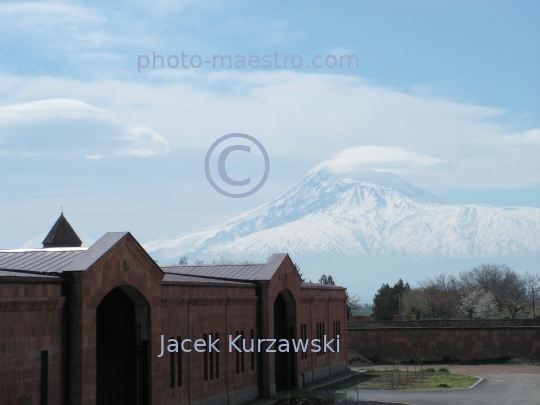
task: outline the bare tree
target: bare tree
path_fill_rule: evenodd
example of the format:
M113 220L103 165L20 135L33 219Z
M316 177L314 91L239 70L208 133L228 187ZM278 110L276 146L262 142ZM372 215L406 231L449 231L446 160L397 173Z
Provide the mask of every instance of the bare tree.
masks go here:
M403 314L412 316L414 320L421 318L422 316L426 316L429 312L429 303L426 294L425 290L422 288L415 288L407 291L403 294L401 306Z
M252 260L243 259L237 260L232 259L228 256L227 256L220 254L219 259L214 259L212 260L212 264L217 265L230 265L241 264L239 265L246 264L253 264Z
M405 306L409 314L415 316L423 306L422 297L427 301L427 308L423 307L423 317L433 317L438 318L463 316L461 301L464 295L478 287L485 291L491 292L501 314L505 313L513 318L527 314L530 310L532 298L532 289L540 284L540 274L533 275L528 273L521 275L514 271L504 264L483 264L461 273L459 277L449 276L442 274L419 282L419 289L422 293L415 292L408 297L410 301L417 300L414 304L405 298Z
M360 307L361 298L359 295L355 294L350 295L348 294L350 293L346 292L346 300L347 316L352 316L353 312L353 311L357 311Z
M187 265L188 263L188 256L186 255L179 257L178 265Z
M522 276L526 286L527 296L528 300L532 300L532 291L537 288L540 287L540 273L536 274L531 274L527 272Z
M460 285L458 279L453 276L448 276L441 274L418 283L423 290L423 294L427 301L427 310L425 314L429 317L440 318L448 318L458 316L459 309L460 289Z
M508 311L509 312L512 319L515 319L519 313L523 313L524 314L528 313L530 308L530 304L528 301L524 300L520 300L514 301L510 299L508 299L505 306Z

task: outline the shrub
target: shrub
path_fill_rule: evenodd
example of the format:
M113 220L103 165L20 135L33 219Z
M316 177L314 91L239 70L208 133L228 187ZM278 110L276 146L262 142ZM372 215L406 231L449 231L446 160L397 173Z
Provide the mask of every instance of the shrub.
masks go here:
M450 373L450 371L446 368L442 367L438 369L437 372L442 373Z
M308 397L300 395L288 395L284 398L280 399L278 403L282 405L324 405L334 402L321 396L313 397Z

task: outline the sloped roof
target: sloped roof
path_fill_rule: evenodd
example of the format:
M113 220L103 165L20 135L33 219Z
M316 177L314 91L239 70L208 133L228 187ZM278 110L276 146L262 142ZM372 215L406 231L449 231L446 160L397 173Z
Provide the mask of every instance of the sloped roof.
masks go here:
M162 270L167 274L178 274L191 276L195 276L212 279L236 281L259 281L270 280L287 255L285 254L273 254L265 264L249 264L217 265L181 265L161 266Z
M247 264L245 265L189 265L167 266L163 266L161 267L164 272L168 274L174 274L194 276L219 279L228 280L255 280L256 275L264 268L265 264Z
M0 269L5 270L34 272L39 273L59 273L65 266L74 261L76 257L84 253L87 248L52 248L50 249L26 249L0 250Z
M59 248L27 249L0 250L0 270L26 272L40 274L71 272L72 271L85 271L89 268L116 244L121 239L129 233L126 232L111 232L106 234L89 248L71 248L67 247Z
M126 232L109 232L88 248L73 248L69 247L55 248L31 249L0 250L0 269L3 277L9 274L13 276L29 275L61 275L61 273L86 271L124 237L130 233ZM270 280L288 254L273 254L266 263L234 265L184 265L160 266L165 275L164 282L172 282L197 283L201 282L214 283L228 283L242 285L252 285L260 281Z
M46 237L42 243L43 243L44 248L57 247L81 247L82 242L76 233L62 213L51 229Z
M195 283L209 283L216 284L214 283L225 284L230 284L244 286L252 286L254 283L247 282L235 281L209 278L193 276L189 276L178 274L174 274L166 273L164 277L163 282Z
M85 271L88 269L117 243L124 237L130 233L128 232L108 232L86 250L84 255L81 255L61 269L63 272L74 271L76 272L81 271Z
M22 271L17 271L7 270L9 271L4 270L0 270L0 279L3 277L24 277L42 280L43 279L59 280L60 276L56 275L46 274L40 274Z

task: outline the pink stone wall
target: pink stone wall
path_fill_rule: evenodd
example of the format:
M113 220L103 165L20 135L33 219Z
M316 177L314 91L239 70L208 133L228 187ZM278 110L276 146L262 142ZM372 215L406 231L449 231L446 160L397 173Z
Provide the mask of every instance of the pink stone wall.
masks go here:
M48 350L49 377L48 392L49 404L60 404L62 391L62 356L63 310L65 299L61 296L61 283L40 283L0 283L0 404L40 404L41 351Z
M394 359L405 361L421 358L427 361L440 361L444 358L453 360L466 361L494 359L514 357L522 357L540 360L540 319L533 322L524 322L519 320L504 322L492 322L491 327L488 322L478 321L478 326L472 321L455 321L447 321L450 326L439 325L435 326L414 326L408 327L408 322L396 322L391 326L377 326L375 322L372 328L365 324L361 327L352 327L348 328L349 347L370 359L381 361L388 359ZM421 325L420 320L413 325ZM530 325L519 326L525 323Z

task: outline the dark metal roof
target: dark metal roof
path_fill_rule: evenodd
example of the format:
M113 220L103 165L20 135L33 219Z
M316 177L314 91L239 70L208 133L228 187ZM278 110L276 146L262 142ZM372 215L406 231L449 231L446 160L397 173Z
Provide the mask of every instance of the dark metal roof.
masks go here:
M307 288L326 289L343 289L345 288L340 286L334 285L322 284L318 283L306 282L302 282L301 287L303 288Z
M123 238L130 234L126 232L111 232L106 234L89 248L71 248L67 247L59 248L29 249L0 250L0 270L13 276L19 273L45 275L85 271L95 263ZM228 282L246 285L251 285L259 281L270 280L288 255L285 254L273 254L265 264L221 265L183 265L162 266L161 270L166 274L163 281L180 282L210 282L221 283Z
M223 280L242 281L263 281L270 280L288 255L286 254L273 254L265 264L255 264L213 265L179 265L161 266L162 270L167 274L178 274Z
M44 248L65 247L81 247L82 242L76 233L62 213L51 229L46 237L42 243Z
M163 266L161 267L164 272L170 274L176 274L196 276L208 278L227 280L255 280L258 274L265 266L265 264L248 264L244 265L189 265Z
M41 279L45 278L50 279L60 279L60 277L56 275L34 273L21 271L5 270L0 270L0 278L3 277L22 277L37 278Z
M74 272L85 271L89 268L123 238L130 233L127 232L108 232L86 250L84 254L79 256L62 269L63 272L74 271Z
M182 275L180 274L168 274L166 273L164 277L163 282L174 282L197 283L209 283L228 284L232 284L244 286L250 286L255 285L252 283L227 280L199 277Z
M61 272L62 268L74 261L76 257L84 253L87 248L51 248L47 249L28 249L0 250L0 270L15 270L42 273L56 273Z
M85 271L90 267L106 253L117 243L129 233L125 232L111 232L106 234L89 248L75 248L65 247L59 248L25 249L0 250L0 270L11 273L15 277L17 272L40 275L55 274L74 271L76 272Z

